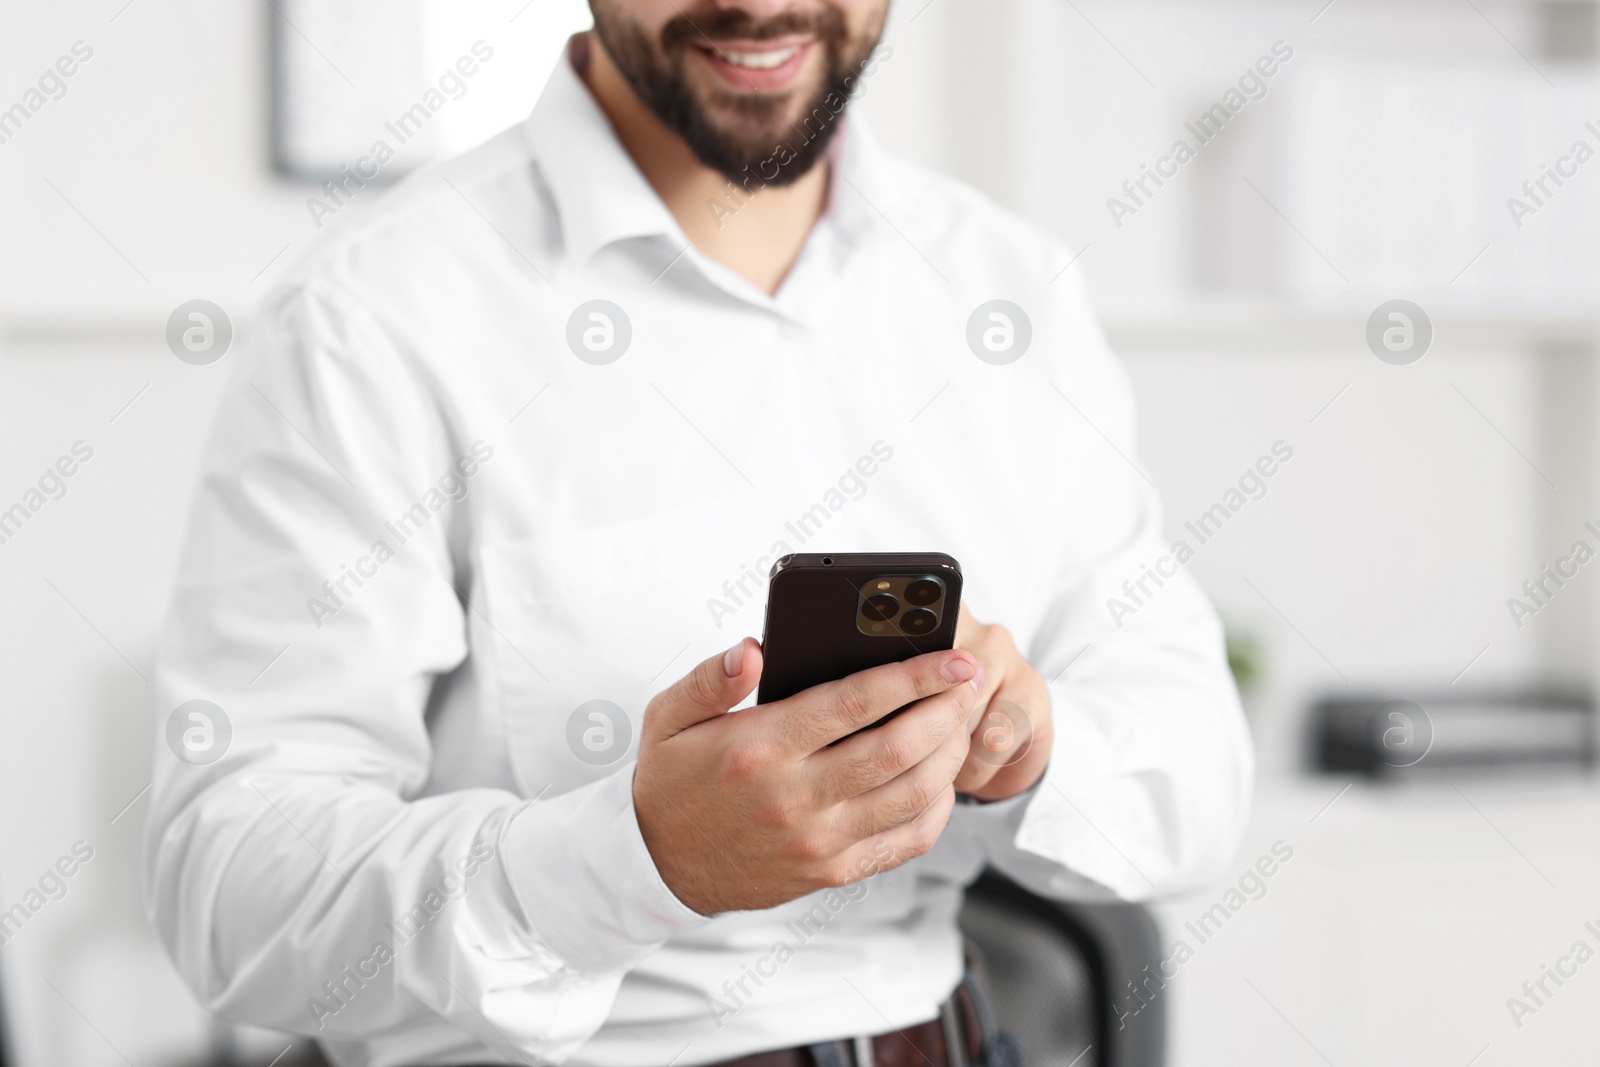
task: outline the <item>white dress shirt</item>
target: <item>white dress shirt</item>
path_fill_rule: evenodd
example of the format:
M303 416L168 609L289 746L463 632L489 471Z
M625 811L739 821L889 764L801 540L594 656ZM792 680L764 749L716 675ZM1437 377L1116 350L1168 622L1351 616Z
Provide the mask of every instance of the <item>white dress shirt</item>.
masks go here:
M347 214L269 302L212 436L158 668L162 733L145 869L150 913L186 980L217 1016L320 1037L339 1065L553 1062L601 1065L691 1064L930 1020L959 977L957 914L964 886L990 863L1040 892L1075 898L1149 898L1208 878L1231 859L1249 799L1252 755L1212 609L1182 572L1114 620L1107 601L1165 552L1155 494L1135 465L1131 389L1098 329L1067 251L965 187L886 157L854 119L832 148L829 206L775 297L697 253L636 167L568 62L561 62L527 122ZM957 810L931 854L849 888L764 911L700 917L673 897L645 849L630 799L633 760L646 701L698 661L761 631L767 568L784 551L945 551L964 565L966 600L981 620L1003 623L1050 685L1056 737L1046 780L1021 799ZM1032 330L1026 354L1005 366L979 358L967 341L973 310L998 297L1024 308ZM169 754L167 716L193 699L221 707L217 761L192 764Z

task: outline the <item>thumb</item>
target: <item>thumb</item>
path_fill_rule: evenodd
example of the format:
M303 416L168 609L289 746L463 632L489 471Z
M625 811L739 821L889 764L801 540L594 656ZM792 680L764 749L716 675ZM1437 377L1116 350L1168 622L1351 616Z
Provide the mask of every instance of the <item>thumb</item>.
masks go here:
M664 739L699 723L726 713L750 694L759 680L763 662L761 647L753 638L745 638L733 647L702 662L681 679L652 699L646 710L644 727Z

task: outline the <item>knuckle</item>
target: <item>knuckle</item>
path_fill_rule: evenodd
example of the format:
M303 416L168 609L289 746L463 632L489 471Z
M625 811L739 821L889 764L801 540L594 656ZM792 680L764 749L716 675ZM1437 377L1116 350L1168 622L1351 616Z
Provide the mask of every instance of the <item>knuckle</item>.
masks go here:
M722 762L724 775L733 781L742 783L762 780L768 774L772 764L772 754L766 743L758 739L741 741L728 747L724 753Z
M789 850L793 859L801 866L816 869L821 877L835 865L829 862L833 857L834 851L824 836L817 833L809 833L795 836Z
M903 798L903 814L906 820L915 819L930 808L937 799L943 787L921 776L908 780Z
M903 735L897 733L882 737L878 742L876 761L879 773L895 774L916 762L916 751L910 740Z
M858 682L851 680L842 681L836 695L835 706L841 716L851 722L859 722L869 719L872 714L873 702L867 690Z
M709 705L718 701L721 695L720 688L710 677L710 671L703 665L697 667L684 678L684 695L697 705Z
M749 808L751 824L759 831L780 834L790 831L795 820L795 808L781 796L771 796L750 804Z
M837 861L823 865L819 870L816 879L819 888L830 889L841 888L850 884L856 878L849 864L841 861Z

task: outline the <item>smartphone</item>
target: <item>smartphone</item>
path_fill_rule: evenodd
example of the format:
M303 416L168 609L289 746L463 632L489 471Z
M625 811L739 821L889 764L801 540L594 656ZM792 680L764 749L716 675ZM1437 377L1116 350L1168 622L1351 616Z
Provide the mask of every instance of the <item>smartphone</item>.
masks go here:
M837 554L792 554L781 557L771 569L763 639L764 666L757 699L762 704L786 698L804 690L863 670L954 647L962 586L962 573L956 559L941 553L845 553ZM879 720L877 726L902 708Z

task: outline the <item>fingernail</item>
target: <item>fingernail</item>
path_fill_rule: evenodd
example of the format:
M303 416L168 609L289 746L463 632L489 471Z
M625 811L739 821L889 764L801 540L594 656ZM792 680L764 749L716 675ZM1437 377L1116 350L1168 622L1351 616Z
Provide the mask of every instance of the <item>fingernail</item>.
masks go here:
M975 693L981 695L985 679L985 673L980 663L976 669L976 673L969 683Z
M942 670L942 676L947 683L954 685L974 678L980 669L972 660L965 658L954 658L947 661Z
M743 640L731 648L723 656L723 665L725 673L730 678L737 677L741 670L745 652L745 644Z

